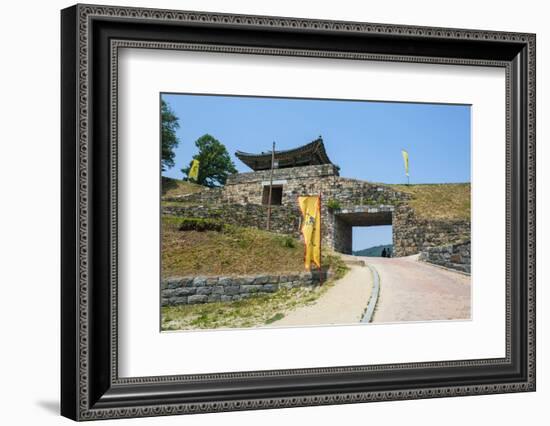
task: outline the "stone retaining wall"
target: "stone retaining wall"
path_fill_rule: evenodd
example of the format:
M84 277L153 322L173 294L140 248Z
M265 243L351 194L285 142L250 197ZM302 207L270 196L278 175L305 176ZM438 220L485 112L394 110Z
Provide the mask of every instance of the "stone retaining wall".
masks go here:
M194 193L176 196L168 197L167 196L163 197L163 201L176 202L191 204L217 204L223 201L223 188L213 188L205 187L202 190Z
M420 255L420 260L423 261L470 274L471 270L471 245L470 241L460 243L450 244L441 246L425 248Z
M388 186L351 178L336 177L330 189L330 193L325 195L337 201L343 206L365 206L388 205L395 205L410 199L410 195L402 192L397 191Z
M392 222L393 230L393 240L394 256L398 257L416 254L427 247L437 247L464 241L470 238L470 222L467 220L452 221L454 220L428 220L418 219L411 208L406 205L399 205L394 209Z
M281 205L272 205L271 220L271 230L280 233L300 237L301 216L297 201L298 195L322 195L321 217L322 221L322 245L343 253L351 253L352 226L393 225L393 256L406 256L419 253L424 247L438 246L455 243L470 238L470 221L421 220L417 218L409 203L411 195L395 190L390 186L341 177L337 167L331 164L317 165L273 170L273 184L281 189ZM185 217L194 217L219 219L228 224L266 229L267 205L262 205L264 191L270 180L270 170L254 172L240 173L229 176L224 188L206 188L200 192L179 197L164 198L164 201L177 201L181 203L165 203L162 214Z
M164 279L161 284L161 302L163 306L235 301L262 294L271 294L283 288L292 288L318 285L320 280L320 274L323 273L323 282L333 274L329 271L315 271L293 274L270 275L209 277L203 276L173 277Z
M252 204L243 205L241 204L224 204L222 205L213 205L163 206L163 214L173 216L217 219L227 224L246 227L254 227L262 229L266 228L267 206ZM272 206L271 211L270 229L275 232L299 237L300 233L299 227L301 215L297 206Z

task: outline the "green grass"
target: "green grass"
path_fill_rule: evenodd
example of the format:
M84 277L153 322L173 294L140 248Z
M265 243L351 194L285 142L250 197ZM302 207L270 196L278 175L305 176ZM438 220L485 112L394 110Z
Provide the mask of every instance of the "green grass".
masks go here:
M190 219L167 216L163 216L162 221L162 277L193 275L241 275L269 273L295 273L304 271L303 257L304 249L303 243L293 237L256 229L224 225L221 231L210 230L198 231L192 230L180 231L181 223L187 223ZM323 252L323 266L331 268L338 278L348 270L338 254L330 252Z
M468 183L460 183L458 184L430 184L408 185L387 185L391 188L411 195L412 199L408 203L415 211L417 217L426 219L453 220L470 220L471 198L471 185Z
M161 202L161 206L164 207L185 207L192 206L196 205L196 202L192 201L181 200L173 201L175 200L168 201L163 199Z
M334 199L329 199L326 204L327 207L332 210L339 210L341 207L341 205L339 201Z
M339 254L335 252L323 252L322 257L322 266L325 268L329 268L333 273L333 278L331 279L337 280L342 278L346 275L349 270L349 268L345 263Z
M208 230L202 231L189 230L185 231L178 230L185 219L165 216L162 220L162 273L164 277L173 276L196 275L242 275L264 273L277 273L300 272L304 270L303 261L303 244L294 238L252 228L247 228L225 225L221 231Z
M162 186L161 190L163 197L173 197L192 194L193 193L200 192L206 188L200 185L190 182L166 177L162 176Z
M179 231L197 231L201 232L208 231L215 231L220 232L224 229L224 225L221 221L216 219L202 218L188 218L186 217L179 220Z

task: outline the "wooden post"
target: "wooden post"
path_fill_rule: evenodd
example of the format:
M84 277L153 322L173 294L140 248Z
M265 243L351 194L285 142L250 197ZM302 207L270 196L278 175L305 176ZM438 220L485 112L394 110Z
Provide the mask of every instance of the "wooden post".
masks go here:
M275 143L276 142L273 142L272 151L271 163L270 180L269 193L268 200L267 221L267 230L270 231L271 209L272 189L273 181L274 161Z

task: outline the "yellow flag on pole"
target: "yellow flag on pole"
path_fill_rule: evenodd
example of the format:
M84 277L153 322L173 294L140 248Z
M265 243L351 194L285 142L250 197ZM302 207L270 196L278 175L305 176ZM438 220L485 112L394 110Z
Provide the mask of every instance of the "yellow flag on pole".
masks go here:
M311 262L315 263L320 269L321 265L321 224L320 201L320 196L303 196L298 198L299 206L303 216L303 221L301 231L304 238L305 249L304 258L305 267L308 271L311 267Z
M198 179L199 169L200 161L195 159L194 159L192 163L188 178L190 181L191 179L197 181Z
M406 150L402 150L402 155L403 157L405 170L406 176L409 176L409 155L407 151Z

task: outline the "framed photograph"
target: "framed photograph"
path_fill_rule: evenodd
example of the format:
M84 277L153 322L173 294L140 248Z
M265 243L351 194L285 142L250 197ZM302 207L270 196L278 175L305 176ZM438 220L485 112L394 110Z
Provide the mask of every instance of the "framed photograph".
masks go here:
M76 420L150 416L529 391L535 391L535 34L100 6L77 5L61 11L62 47L62 370L61 413Z

